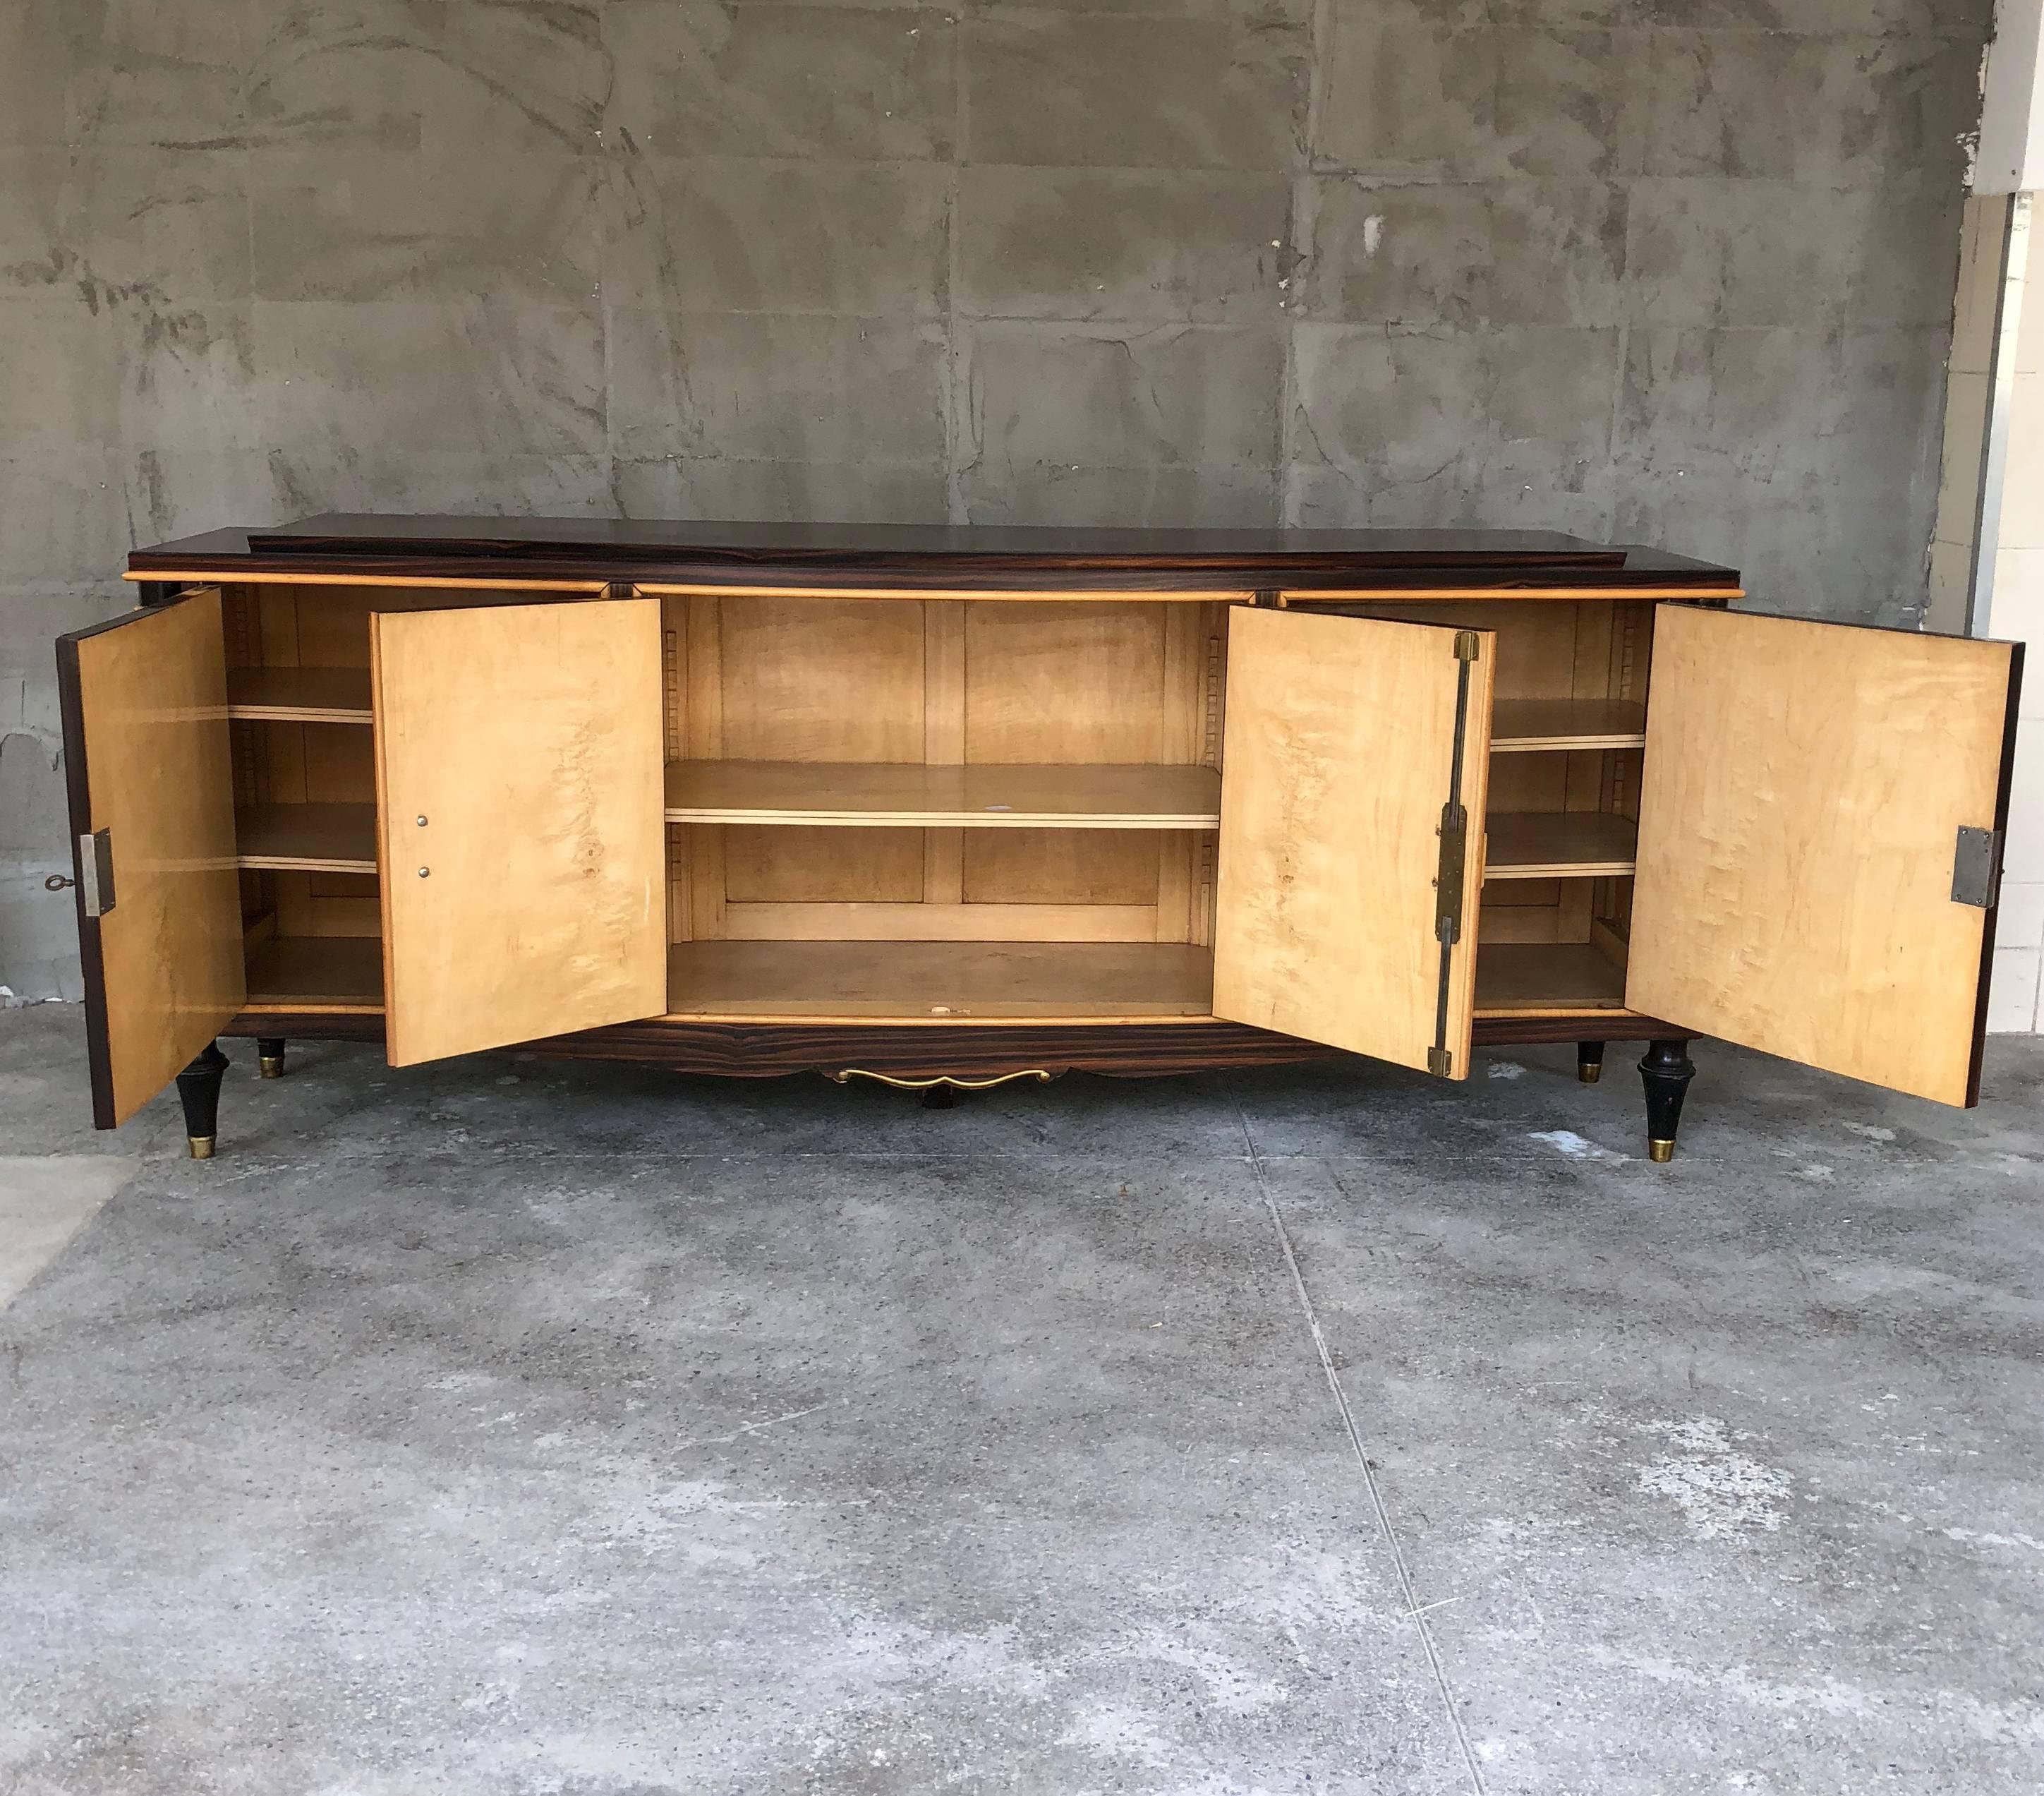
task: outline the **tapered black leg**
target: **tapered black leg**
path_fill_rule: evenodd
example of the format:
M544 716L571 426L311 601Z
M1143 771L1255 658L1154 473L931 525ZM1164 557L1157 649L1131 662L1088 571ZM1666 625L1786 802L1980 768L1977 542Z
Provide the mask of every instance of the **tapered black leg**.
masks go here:
M924 1109L948 1110L955 1106L955 1089L947 1086L933 1086L924 1088L921 1093L921 1105Z
M209 1159L213 1156L217 1136L217 1118L221 1081L229 1062L215 1040L179 1075L176 1081L185 1118L190 1155L194 1159Z
M1696 1068L1688 1056L1686 1038L1653 1041L1639 1063L1647 1110L1650 1160L1663 1163L1672 1160L1684 1099Z
M1603 1040L1578 1042L1577 1046L1578 1080L1585 1084L1596 1084L1600 1079L1606 1044Z
M282 1078L284 1070L286 1042L283 1038L258 1038L259 1067L259 1076L265 1080Z

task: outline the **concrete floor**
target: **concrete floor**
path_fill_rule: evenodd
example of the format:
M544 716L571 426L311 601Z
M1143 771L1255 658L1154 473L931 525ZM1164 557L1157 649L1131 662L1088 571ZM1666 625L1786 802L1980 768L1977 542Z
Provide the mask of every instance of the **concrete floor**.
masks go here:
M1495 1054L1459 1089L1368 1066L1003 1090L944 1113L813 1079L732 1084L494 1056L395 1074L359 1047L296 1046L286 1081L258 1084L251 1043L233 1043L217 1161L186 1162L173 1099L111 1136L90 1130L78 1012L52 1006L1 1017L0 1367L0 1789L14 1794L200 1791L648 1796L651 1792L1360 1792L2035 1791L2044 1781L2043 1044L1996 1041L1981 1110L1949 1113L1707 1044L1677 1163L1650 1167L1628 1060L1584 1089L1566 1049Z

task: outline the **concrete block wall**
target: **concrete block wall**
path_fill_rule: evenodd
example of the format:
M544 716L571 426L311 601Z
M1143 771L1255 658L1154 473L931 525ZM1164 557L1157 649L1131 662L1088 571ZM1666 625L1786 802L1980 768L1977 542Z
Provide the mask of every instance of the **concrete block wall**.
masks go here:
M1988 0L1005 0L941 6L864 0L19 0L0 10L0 982L26 994L76 990L69 906L39 887L65 858L48 639L118 608L121 558L133 542L328 508L1068 522L1546 525L1739 561L1762 603L1904 621L1923 604L1963 176Z

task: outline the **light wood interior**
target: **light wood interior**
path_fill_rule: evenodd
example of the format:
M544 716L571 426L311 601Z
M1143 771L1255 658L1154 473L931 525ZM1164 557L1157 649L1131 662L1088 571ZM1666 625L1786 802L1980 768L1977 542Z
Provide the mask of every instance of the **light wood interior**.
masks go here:
M1213 956L1208 948L1185 944L1022 943L955 944L920 940L861 943L717 940L674 944L670 956L668 1013L692 1018L730 1015L869 1021L882 1017L952 1022L989 1017L1093 1021L1205 1016L1211 1010Z
M1489 1016L1543 1015L1573 1008L1622 1010L1625 1005L1623 963L1599 948L1588 944L1493 944L1482 949L1477 960L1476 1003L1479 1013Z
M916 828L1020 828L1190 829L1218 827L1221 783L1218 771L1197 767L933 766L924 764L709 761L670 762L667 771L667 818L670 822Z
M1540 878L1564 879L1633 874L1635 858L1635 827L1629 818L1601 812L1517 813L1492 810L1486 821L1485 882Z
M1646 707L1640 701L1589 698L1503 700L1494 705L1491 745L1493 754L1639 748L1645 742Z
M380 940L375 937L271 937L255 942L248 951L248 1002L251 1007L336 1012L381 1010L382 1005L382 956Z
M857 599L697 592L664 600L671 936L674 943L943 944L952 964L1009 966L1028 944L1210 945L1228 606L1210 602Z
M235 815L237 864L246 869L292 870L375 875L375 808L373 803L296 802L260 804L240 809Z
M691 1015L824 1016L850 980L900 975L899 997L848 1014L920 1016L937 965L978 998L973 1015L1094 1015L1050 971L1071 949L1211 948L1214 940L1228 635L1240 607L1208 599L863 598L694 591L659 600L667 933ZM1652 604L1589 599L1351 605L1343 611L1492 632L1496 640L1487 824L1473 1015L1605 1010L1625 967ZM529 602L533 594L270 582L229 590L226 621L241 887L254 1007L365 1007L381 999L362 971L381 934L368 656L371 612ZM1137 955L1115 964L1120 1014L1180 1015L1208 960ZM1047 999L1025 993L1017 968L1053 980ZM816 986L809 998L789 989L789 967ZM835 955L846 963L842 978L814 974ZM756 1002L731 982L758 972Z
M285 667L238 667L231 671L227 687L229 717L282 722L369 725L373 718L367 669Z
M369 622L372 610L403 611L569 597L566 590L454 592L442 586L359 586L322 580L239 583L225 588L225 698L232 748L235 861L238 865L249 1009L344 1010L381 1007L381 911L377 873Z
M1454 624L1495 632L1496 648L1483 898L1477 929L1476 1016L1586 1016L1621 1006L1630 929L1642 752L1646 733L1649 673L1656 611L1654 602L1603 599L1377 604L1354 608L1368 616Z

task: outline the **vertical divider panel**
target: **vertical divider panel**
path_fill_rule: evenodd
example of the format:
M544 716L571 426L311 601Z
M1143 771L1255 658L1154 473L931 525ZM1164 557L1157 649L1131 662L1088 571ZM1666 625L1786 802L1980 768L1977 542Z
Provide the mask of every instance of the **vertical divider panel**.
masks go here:
M687 756L688 672L687 636L690 600L682 595L669 595L662 600L663 707L663 755L669 763ZM694 940L689 835L686 825L670 824L666 831L668 897L668 939L670 944Z
M721 599L698 596L687 599L687 625L682 644L686 681L685 706L686 758L694 760L723 759L721 636ZM690 939L721 939L725 934L726 884L722 825L690 826L686 865L690 890Z
M965 760L965 602L933 599L924 603L924 761L927 765L962 765ZM955 905L962 901L964 832L959 828L924 831L924 903Z
M1162 760L1166 764L1197 763L1204 745L1207 606L1188 603L1168 606L1166 619ZM1197 935L1201 833L1163 831L1158 836L1159 860L1155 935L1159 942L1190 943Z

